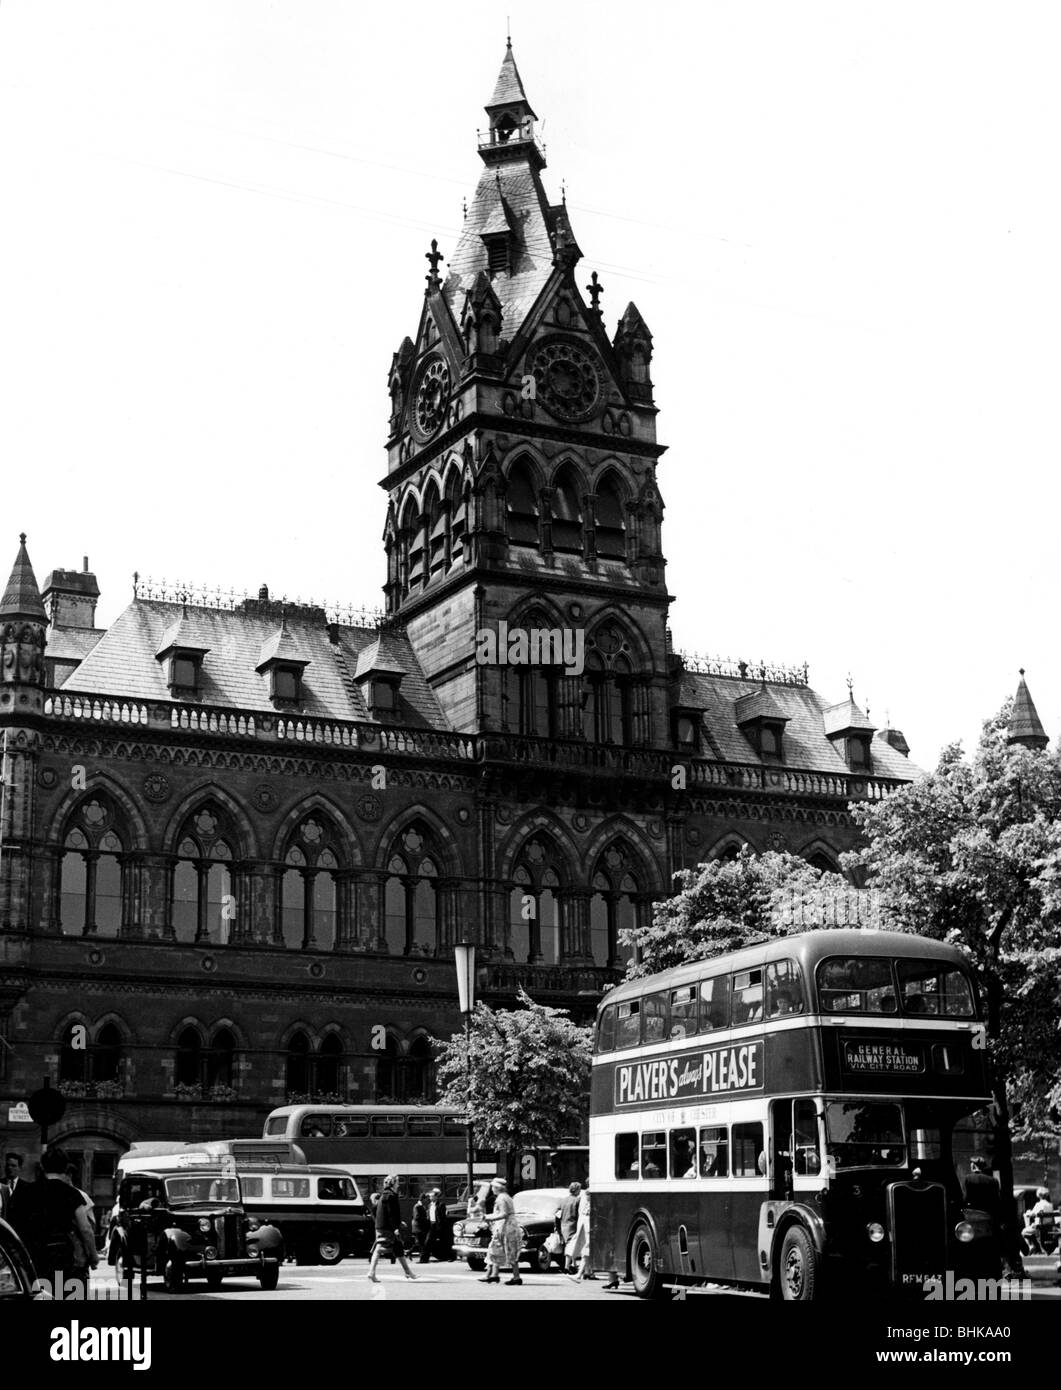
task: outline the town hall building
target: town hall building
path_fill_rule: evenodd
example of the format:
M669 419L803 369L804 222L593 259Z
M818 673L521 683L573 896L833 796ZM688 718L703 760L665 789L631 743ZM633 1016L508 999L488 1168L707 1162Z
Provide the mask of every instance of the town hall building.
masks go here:
M0 915L0 1144L26 1147L23 1129L2 1120L47 1074L68 1098L55 1138L84 1160L83 1182L105 1201L114 1158L135 1140L256 1135L269 1109L292 1098L432 1099L432 1040L458 1028L453 944L477 942L480 996L494 1006L514 1005L517 988L584 1019L626 966L625 928L648 922L678 870L739 849L785 848L832 872L857 839L849 804L883 797L917 775L901 732L876 728L850 695L833 702L810 688L807 671L690 660L671 648L651 330L634 303L606 325L596 273L587 274L567 209L546 194L537 120L508 46L478 142L480 177L448 264L432 242L420 316L391 358L383 525L384 611L371 618L273 599L266 586L243 599L135 584L131 601L108 628L95 626L99 588L88 566L36 575L23 537L0 607L0 725L5 739ZM667 487L681 494L680 460Z

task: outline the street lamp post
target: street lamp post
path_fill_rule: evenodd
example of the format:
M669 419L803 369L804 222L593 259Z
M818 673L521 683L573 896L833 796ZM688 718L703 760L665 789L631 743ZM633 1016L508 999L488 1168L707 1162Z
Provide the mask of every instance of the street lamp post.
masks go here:
M475 1002L475 944L468 941L455 945L455 961L457 974L459 1005L464 1021L466 1052L468 1105L466 1143L467 1171L467 1201L470 1209L474 1193L473 1136L470 1108L472 1071L471 1063L470 1034L471 1018Z

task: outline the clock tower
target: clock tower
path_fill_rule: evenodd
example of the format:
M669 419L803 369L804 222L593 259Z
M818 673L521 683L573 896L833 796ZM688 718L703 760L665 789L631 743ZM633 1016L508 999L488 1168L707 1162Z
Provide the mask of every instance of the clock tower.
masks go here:
M403 340L391 363L385 548L387 612L405 629L450 724L459 730L659 748L671 746L665 568L661 547L662 502L658 488L651 334L636 307L629 303L609 336L597 272L585 277L565 201L550 203L541 179L547 160L509 42L478 141L483 170L447 266L435 241L431 245L422 310L415 337ZM521 647L518 634L543 635Z

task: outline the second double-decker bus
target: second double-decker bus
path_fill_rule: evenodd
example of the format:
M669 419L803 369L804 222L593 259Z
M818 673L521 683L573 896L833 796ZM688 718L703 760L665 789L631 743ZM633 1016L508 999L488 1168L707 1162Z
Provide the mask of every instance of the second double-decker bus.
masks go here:
M799 1302L844 1282L922 1291L926 1282L953 1270L965 1276L997 1273L997 1237L987 1216L964 1209L954 1147L956 1125L990 1103L982 1025L967 959L954 947L903 933L836 929L795 935L620 985L608 994L598 1013L591 1091L590 1168L593 1264L630 1279L640 1296L657 1296L668 1284L727 1283Z
M306 1162L345 1169L367 1196L380 1190L386 1174L399 1174L403 1218L407 1219L418 1194L439 1187L447 1204L457 1204L467 1187L467 1129L463 1114L440 1106L300 1104L281 1106L270 1113L263 1127L263 1140L290 1142L305 1154ZM475 1154L473 1169L477 1181L492 1177L497 1170L493 1155Z

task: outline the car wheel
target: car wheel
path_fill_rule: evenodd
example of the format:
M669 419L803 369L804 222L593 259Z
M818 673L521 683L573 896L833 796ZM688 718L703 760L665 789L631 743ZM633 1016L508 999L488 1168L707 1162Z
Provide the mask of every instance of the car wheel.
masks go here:
M484 1257L478 1256L468 1256L467 1261L469 1269L475 1272L482 1272L486 1267L486 1262Z
M779 1270L779 1279L782 1301L811 1301L815 1298L819 1274L817 1254L809 1238L803 1229L797 1226L791 1228L785 1235L782 1246Z
M206 1275L206 1283L209 1290L215 1292L220 1290L222 1286L223 1276L222 1272L208 1269Z
M343 1252L341 1242L333 1238L320 1240L317 1251L318 1258L321 1265L330 1266L340 1263L343 1257Z
M170 1258L166 1263L164 1273L164 1284L167 1292L171 1294L179 1294L184 1292L187 1286L187 1276L182 1262Z
M552 1256L543 1244L536 1252L534 1262L539 1271L545 1273L549 1272L552 1262Z
M657 1268L658 1249L655 1237L646 1222L639 1222L632 1233L628 1249L630 1270L635 1291L640 1298L649 1299L660 1297L663 1292L662 1280Z
M262 1268L258 1274L258 1278L261 1289L265 1291L274 1291L278 1287L279 1277L279 1263L271 1262Z

